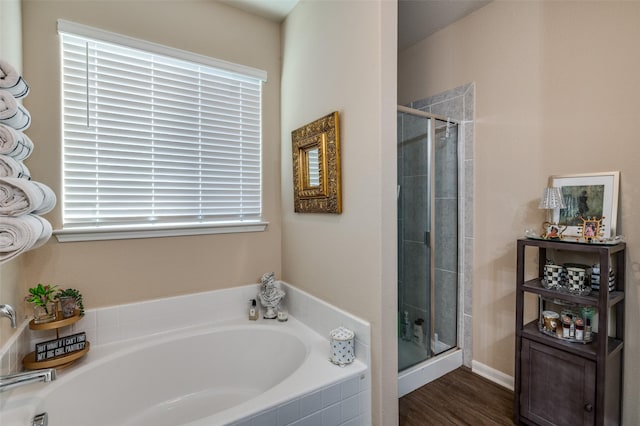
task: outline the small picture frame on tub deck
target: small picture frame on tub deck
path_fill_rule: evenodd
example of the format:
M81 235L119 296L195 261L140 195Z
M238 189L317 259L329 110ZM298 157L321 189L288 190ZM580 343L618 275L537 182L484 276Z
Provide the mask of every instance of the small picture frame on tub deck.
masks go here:
M616 237L616 220L618 212L619 171L607 172L549 176L549 187L560 187L567 208L561 209L555 209L553 219L555 223L566 225L566 229L563 233L563 237L583 237L583 218L599 218L604 217L602 224L602 238L606 239Z

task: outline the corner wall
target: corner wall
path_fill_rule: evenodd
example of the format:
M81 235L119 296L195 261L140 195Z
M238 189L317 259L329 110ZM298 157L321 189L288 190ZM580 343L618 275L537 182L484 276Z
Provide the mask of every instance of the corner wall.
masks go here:
M396 209L396 76L397 4L386 1L346 2L301 1L283 23L282 121L283 279L311 294L370 322L372 327L372 390L373 424L392 425L398 422L397 393L397 327L396 306L397 296ZM336 110L340 112L343 207L342 215L293 213L293 193L291 149L291 131Z
M640 126L637 103L640 87L636 72L640 65L636 42L640 37L640 3L619 1L601 2L493 2L399 54L399 103L405 103L472 81L476 84L474 167L474 201L473 338L474 360L507 375L513 375L515 342L515 279L516 239L528 228L539 228L545 216L537 204L550 175L620 170L621 176L618 232L627 240L626 327L624 359L623 425L640 424L640 381L640 345L634 325L640 322L640 263L636 261L640 247L640 223L635 216L640 207L639 169L640 147L637 142Z

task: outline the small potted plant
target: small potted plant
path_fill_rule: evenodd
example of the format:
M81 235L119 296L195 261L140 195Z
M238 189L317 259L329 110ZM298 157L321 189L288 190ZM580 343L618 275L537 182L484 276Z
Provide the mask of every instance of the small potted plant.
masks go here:
M55 298L60 301L61 306L62 314L64 318L68 318L74 316L76 307L78 309L80 316L84 316L84 310L82 294L76 289L69 288L67 289L62 289L56 294Z
M45 323L55 320L56 316L56 311L57 301L55 300L55 296L58 291L57 286L39 284L35 287L29 289L29 295L24 299L28 302L34 304L34 323L38 324Z

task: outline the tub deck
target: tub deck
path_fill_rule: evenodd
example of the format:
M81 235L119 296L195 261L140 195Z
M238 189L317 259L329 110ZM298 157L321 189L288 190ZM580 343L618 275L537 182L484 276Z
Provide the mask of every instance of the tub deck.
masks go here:
M49 426L65 426L73 424L90 424L98 426L179 425L201 426L260 423L260 416L283 416L286 410L291 413L291 423L330 409L340 401L328 397L330 389L341 391L341 387L348 386L353 397L362 398L360 381L364 380L367 366L359 360L342 368L329 362L329 337L321 336L290 315L287 322L260 319L254 322L242 317L96 346L78 363L60 372L56 381L45 384L35 384L2 393L0 404L0 416L4 425L30 425L34 415L44 412L49 413ZM299 401L317 399L314 412L302 412Z

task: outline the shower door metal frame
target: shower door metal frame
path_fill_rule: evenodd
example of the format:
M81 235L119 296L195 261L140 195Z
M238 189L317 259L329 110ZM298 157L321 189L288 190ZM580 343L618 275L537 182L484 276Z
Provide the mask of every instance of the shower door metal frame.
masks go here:
M430 324L430 348L431 356L437 356L434 337L435 335L435 312L436 308L435 299L435 254L433 249L434 245L434 234L432 231L435 227L435 192L432 187L435 182L435 167L433 167L433 162L435 155L436 119L442 121L454 124L459 127L459 121L451 119L440 115L429 113L400 105L397 105L397 111L417 116L421 116L429 119L430 123L429 129L428 148L427 198L429 201L429 208L427 212L427 222L429 225L429 229L425 231L425 244L428 248L431 268L429 272L430 286L430 310L429 314ZM459 342L459 331L456 325L456 342ZM457 304L456 311L456 317L458 317L460 308Z

